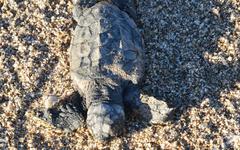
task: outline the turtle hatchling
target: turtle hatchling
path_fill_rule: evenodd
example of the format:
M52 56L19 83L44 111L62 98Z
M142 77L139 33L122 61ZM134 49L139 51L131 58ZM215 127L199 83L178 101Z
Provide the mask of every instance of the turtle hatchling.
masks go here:
M144 118L144 113L149 113L145 116L158 115L157 113L153 113L152 107L147 107L151 110L146 111L146 107L142 107L145 103L141 103L140 96L139 85L144 72L144 49L143 40L135 22L136 16L136 12L134 0L108 0L104 1L94 0L74 0L73 17L77 24L72 36L70 48L70 71L73 84L81 97L74 95L68 98L69 100L60 101L50 108L45 108L42 114L42 118L55 126L68 132L73 131L86 123L88 128L94 137L99 140L106 140L120 135L124 132L125 114L129 114L144 111L141 116ZM158 118L162 121L164 117L153 117ZM168 114L170 110L163 109ZM154 107L154 109L158 108L161 109L161 107ZM155 105L161 105L159 102Z

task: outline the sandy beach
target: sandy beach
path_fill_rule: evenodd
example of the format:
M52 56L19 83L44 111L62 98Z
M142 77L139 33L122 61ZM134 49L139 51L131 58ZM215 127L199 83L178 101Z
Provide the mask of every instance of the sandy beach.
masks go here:
M62 99L74 91L70 77L69 68L69 48L74 25L72 14L73 5L71 1L63 0L44 0L40 1L30 0L0 0L0 149L236 149L240 149L240 0L137 0L137 11L138 15L137 24L143 36L146 54L146 71L143 83L141 84L142 98L151 96L164 101L175 110L170 119L163 124L151 125L132 118L127 120L124 135L105 143L95 141L86 127L80 128L74 133L65 133L36 117L33 110L43 106L43 99L45 95L53 94Z

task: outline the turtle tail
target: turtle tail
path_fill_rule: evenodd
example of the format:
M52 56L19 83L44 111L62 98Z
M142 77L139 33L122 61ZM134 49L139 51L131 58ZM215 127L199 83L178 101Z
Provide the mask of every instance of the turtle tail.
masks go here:
M136 0L108 0L109 2L115 5L121 10L127 13L131 18L135 20L137 19L136 6Z
M73 0L73 4L76 6L80 6L82 8L89 8L96 4L96 3L100 1L98 0Z
M121 10L127 13L131 18L135 20L137 18L136 9L136 0L73 0L73 3L75 7L76 7L76 6L81 8L82 9L89 8L93 6L97 3L103 1L105 1L110 3L116 6Z

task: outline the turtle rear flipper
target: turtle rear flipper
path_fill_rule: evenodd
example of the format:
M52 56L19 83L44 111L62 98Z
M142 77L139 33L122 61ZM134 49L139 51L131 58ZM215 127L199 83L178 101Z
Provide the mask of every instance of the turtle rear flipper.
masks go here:
M86 117L86 108L84 102L80 96L75 92L75 93L68 97L63 100L63 101L56 104L50 108L43 108L43 110L39 110L37 116L41 119L42 119L56 127L62 129L66 132L70 132L82 126L84 126Z

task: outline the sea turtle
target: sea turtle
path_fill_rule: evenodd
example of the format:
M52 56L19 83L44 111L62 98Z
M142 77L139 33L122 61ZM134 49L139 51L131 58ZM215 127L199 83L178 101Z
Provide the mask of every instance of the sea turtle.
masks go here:
M111 137L120 135L124 130L125 116L125 112L140 112L143 104L140 100L140 93L138 85L143 75L144 69L144 49L142 37L134 21L136 14L133 0L110 0L106 1L86 0L74 0L73 17L77 23L72 39L70 49L70 71L73 84L83 99L72 97L62 103L59 103L46 109L43 115L43 118L54 125L67 131L72 131L83 125L86 117L86 124L96 139L103 140L108 139Z

